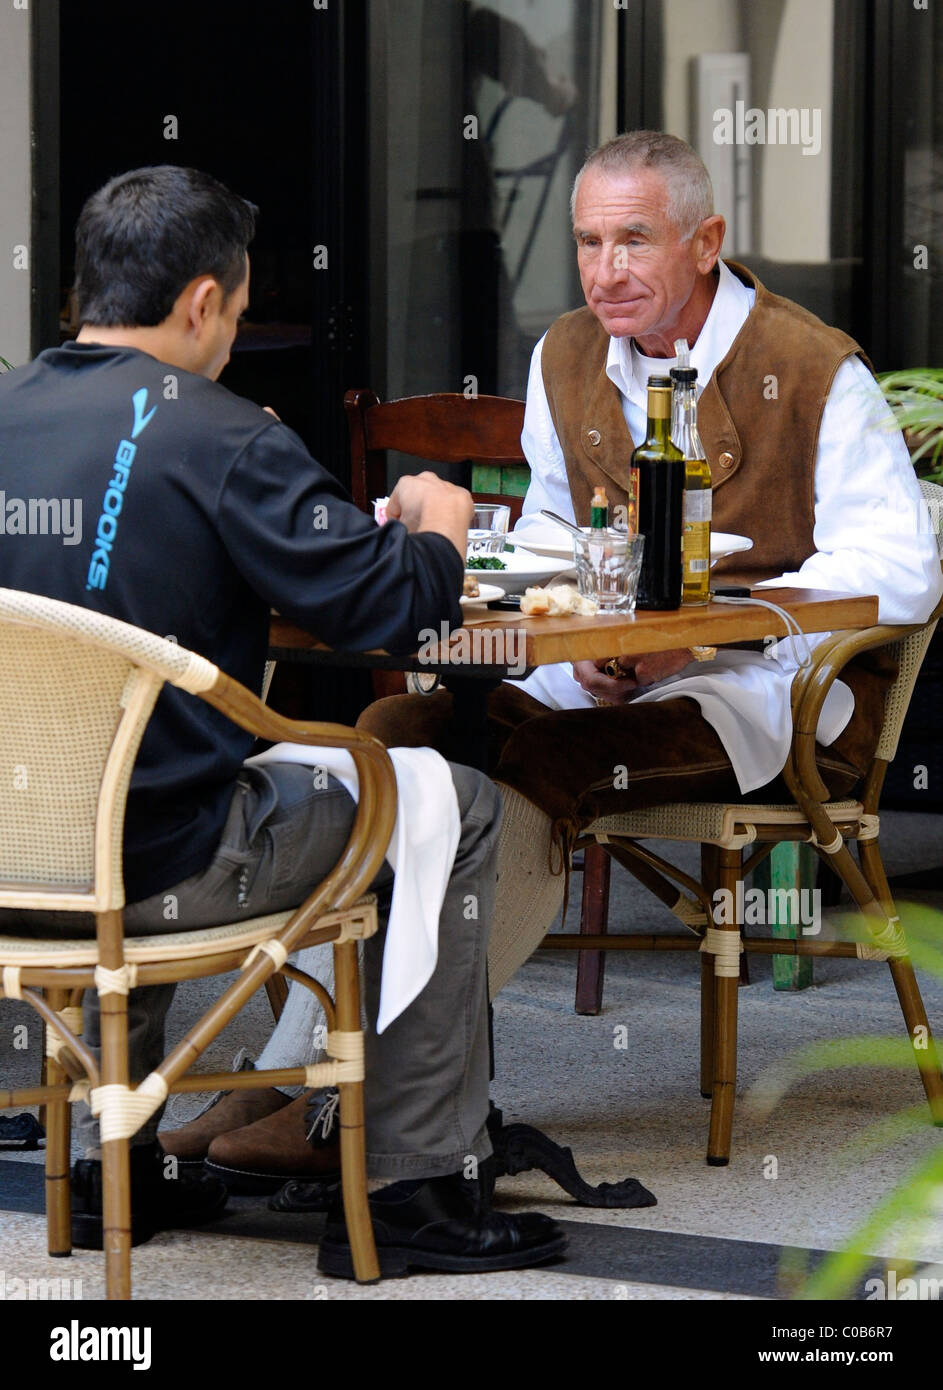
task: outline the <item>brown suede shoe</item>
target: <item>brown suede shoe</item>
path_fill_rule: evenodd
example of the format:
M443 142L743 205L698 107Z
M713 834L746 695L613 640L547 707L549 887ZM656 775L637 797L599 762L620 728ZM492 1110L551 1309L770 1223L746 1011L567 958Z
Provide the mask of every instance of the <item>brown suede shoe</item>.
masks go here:
M336 1129L325 1140L319 1130L309 1140L306 1136L312 1124L306 1112L310 1103L310 1094L303 1094L282 1109L240 1130L222 1135L211 1142L205 1166L206 1172L224 1181L231 1193L273 1193L290 1179L332 1179L339 1174L340 1163Z
M174 1156L183 1164L202 1164L214 1139L233 1130L240 1130L290 1105L290 1098L274 1088L226 1091L207 1111L179 1129L163 1132L158 1135L158 1140L165 1154Z

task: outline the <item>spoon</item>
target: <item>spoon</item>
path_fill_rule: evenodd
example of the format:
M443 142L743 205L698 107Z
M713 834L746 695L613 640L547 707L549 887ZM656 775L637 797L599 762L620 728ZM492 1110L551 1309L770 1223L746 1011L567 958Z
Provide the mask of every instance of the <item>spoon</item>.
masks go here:
M566 529L583 542L586 540L586 535L581 529L550 510L545 509L541 509L541 514L547 517Z

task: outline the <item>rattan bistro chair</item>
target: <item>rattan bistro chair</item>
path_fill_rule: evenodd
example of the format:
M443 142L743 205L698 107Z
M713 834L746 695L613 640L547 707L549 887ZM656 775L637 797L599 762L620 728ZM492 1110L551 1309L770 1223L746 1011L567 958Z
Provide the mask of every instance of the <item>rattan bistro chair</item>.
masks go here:
M357 1280L376 1281L379 1273L367 1203L363 1117L364 1055L356 942L377 931L376 900L363 894L384 859L395 816L396 790L392 765L383 747L368 735L338 725L294 722L279 715L201 656L145 631L65 603L0 588L0 903L3 908L95 913L96 937L65 941L0 936L1 995L27 1002L45 1022L47 1038L47 1083L33 1088L0 1091L0 1108L44 1104L47 1118L46 1198L49 1253L70 1254L70 1102L86 1098L101 1122L107 1297L130 1298L129 1139L171 1092L297 1084L340 1087L342 1197ZM261 737L350 749L360 778L359 804L349 841L337 865L299 908L215 928L125 939L123 932L122 834L128 785L138 746L164 682L202 698L241 727ZM315 992L326 1012L328 1061L314 1066L225 1074L193 1073L192 1064L252 995L278 972ZM144 1081L129 1086L126 997L130 989L236 971L239 977ZM285 959L300 946L333 942L337 999ZM101 1066L80 1039L82 990L94 988L101 998Z
M851 957L888 963L935 1124L943 1124L943 1082L924 1007L886 877L879 848L879 799L887 767L896 754L900 732L919 670L943 607L943 602L924 626L880 626L833 634L814 649L811 669L797 673L792 690L793 738L783 777L794 799L790 804L682 803L601 818L589 826L577 844L587 852L581 933L546 936L541 945L548 949L605 950L698 950L701 954L701 1092L712 1099L707 1163L721 1166L729 1161L736 1080L738 988L741 952ZM779 843L786 840L808 842L848 887L870 935L867 941L747 938L735 923L716 925L712 911L716 889L726 889L736 896L737 886ZM847 663L859 653L888 645L899 658L899 671L886 696L884 721L875 754L858 799L831 800L816 768L815 735L824 699ZM669 907L686 929L686 934L606 935L609 864L604 855L624 866ZM701 877L697 880L640 843L651 838L701 844ZM940 551L943 555L943 488L921 481ZM858 864L846 845L857 841ZM602 975L595 982L598 1013Z

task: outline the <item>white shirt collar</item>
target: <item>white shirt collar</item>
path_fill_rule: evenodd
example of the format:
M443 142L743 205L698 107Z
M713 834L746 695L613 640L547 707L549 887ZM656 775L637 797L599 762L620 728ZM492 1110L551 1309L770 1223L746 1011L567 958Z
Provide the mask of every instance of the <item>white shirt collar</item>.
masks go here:
M698 370L698 393L702 391L742 327L755 301L755 291L742 283L729 269L723 261L718 260L719 276L717 288L705 323L691 352L691 365ZM632 338L611 338L605 370L621 394L643 410L647 409L647 395L645 387L650 359L644 359L634 346ZM675 359L659 359L666 374L675 363Z

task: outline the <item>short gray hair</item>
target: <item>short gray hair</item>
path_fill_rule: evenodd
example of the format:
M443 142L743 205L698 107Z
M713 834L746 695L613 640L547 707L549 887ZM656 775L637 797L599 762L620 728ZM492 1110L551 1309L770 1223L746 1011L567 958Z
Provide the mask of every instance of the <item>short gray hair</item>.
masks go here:
M710 176L700 156L687 142L662 131L640 130L616 136L590 154L576 176L571 196L571 218L575 215L576 197L582 177L591 167L615 176L641 169L652 169L664 178L668 191L668 214L685 241L693 235L701 221L714 214L713 191Z

